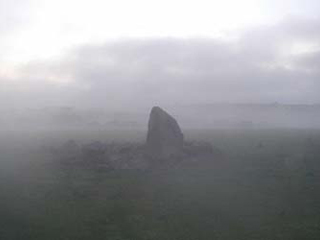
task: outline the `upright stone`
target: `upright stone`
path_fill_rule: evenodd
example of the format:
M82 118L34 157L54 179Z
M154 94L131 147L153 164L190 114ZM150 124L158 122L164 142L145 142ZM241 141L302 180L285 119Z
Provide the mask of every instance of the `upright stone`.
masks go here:
M176 120L170 115L159 107L153 107L151 111L148 125L147 144L146 142L148 152L152 157L159 158L167 158L178 154L182 152L183 144L183 135L181 130Z

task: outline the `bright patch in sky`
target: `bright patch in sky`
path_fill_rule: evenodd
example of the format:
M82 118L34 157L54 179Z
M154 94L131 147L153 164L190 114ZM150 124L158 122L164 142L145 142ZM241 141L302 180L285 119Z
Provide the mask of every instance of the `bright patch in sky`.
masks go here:
M93 0L89 1L69 0L57 0L53 1L47 0L34 0L30 6L30 20L9 40L12 47L6 59L16 62L23 62L36 59L58 57L66 50L79 44L96 43L127 37L223 37L231 30L240 29L263 22L266 15L259 1L249 0L236 1L230 0L221 1L217 0L178 1L168 0L136 0L132 1L124 0Z
M320 45L319 43L309 42L300 42L292 44L290 53L293 55L296 55L310 53L320 50Z
M239 30L262 24L273 24L287 15L293 14L312 15L312 10L320 5L316 0L285 0L281 1L271 0L243 0L239 1L231 0L147 0L12 0L0 0L0 6L6 6L4 25L11 26L10 13L17 18L20 26L9 36L1 36L0 47L2 54L0 60L19 63L33 60L58 58L68 50L82 44L93 44L121 38L137 38L176 37L182 38L195 37L218 37L222 38L233 37ZM2 12L0 8L0 21Z

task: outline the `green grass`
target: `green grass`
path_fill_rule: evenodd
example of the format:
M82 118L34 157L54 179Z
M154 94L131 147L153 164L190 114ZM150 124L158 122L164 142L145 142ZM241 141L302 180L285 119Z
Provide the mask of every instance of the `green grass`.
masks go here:
M209 141L227 155L227 164L216 168L210 168L198 166L173 169L148 171L122 170L108 172L77 168L62 168L50 163L50 159L48 155L32 150L36 149L32 144L24 145L22 140L15 136L1 142L19 143L17 148L3 148L1 157L0 184L0 240L7 240L52 240L80 239L135 240L209 240L213 239L230 240L283 240L320 239L320 191L318 173L309 174L304 162L320 160L318 151L307 145L309 137L316 143L320 143L320 132L303 130L213 130L207 131L191 130L185 132L186 138ZM61 132L61 133L44 133L28 136L33 145L48 144L60 144L69 139L85 142L94 139L109 141L115 139L133 141L143 141L144 137L142 132L115 135L108 132L90 133Z

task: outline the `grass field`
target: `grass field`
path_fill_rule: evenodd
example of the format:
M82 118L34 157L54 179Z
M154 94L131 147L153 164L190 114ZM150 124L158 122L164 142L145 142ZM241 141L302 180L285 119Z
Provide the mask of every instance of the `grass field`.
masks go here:
M39 150L45 146L58 146L70 139L83 143L95 140L106 141L128 141L143 142L145 138L145 131L89 131L3 132L0 141L1 160L0 179L0 240L68 240L106 239L111 240L203 240L289 240L320 239L320 130L293 130L287 129L239 130L192 130L184 131L187 139L207 141L222 151L226 155L225 162L209 168L201 165L163 170L127 170L103 171L98 169L70 168L61 167L53 162L51 155Z

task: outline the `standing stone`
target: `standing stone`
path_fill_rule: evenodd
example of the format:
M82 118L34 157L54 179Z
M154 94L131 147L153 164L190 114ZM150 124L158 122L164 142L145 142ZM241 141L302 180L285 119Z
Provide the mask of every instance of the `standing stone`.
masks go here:
M179 126L176 120L170 115L159 107L153 107L151 111L148 125L147 144L147 150L149 155L156 158L167 158L178 154L182 152L183 144L183 135Z

